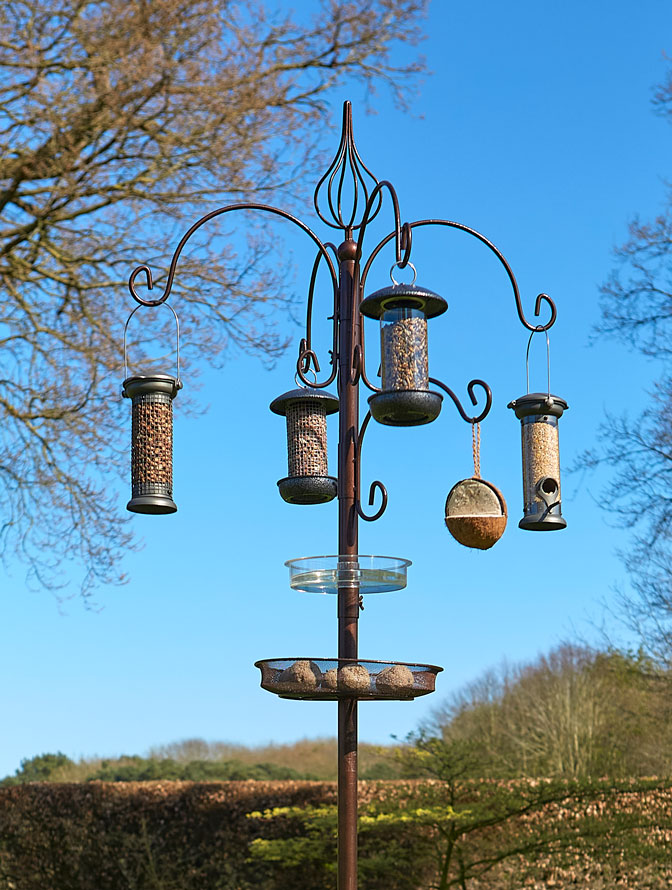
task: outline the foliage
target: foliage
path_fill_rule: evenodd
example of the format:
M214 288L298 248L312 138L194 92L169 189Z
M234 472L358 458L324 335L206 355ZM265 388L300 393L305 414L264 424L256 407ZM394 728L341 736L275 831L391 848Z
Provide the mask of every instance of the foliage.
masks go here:
M247 861L247 848L255 836L255 825L245 814L258 809L323 803L333 798L333 788L318 783L276 782L228 782L211 784L154 782L150 783L30 784L0 789L0 890L205 890L271 890L258 866ZM295 890L313 890L304 883Z
M134 757L131 763L122 763L121 765L105 764L98 770L87 777L87 781L127 782L167 780L191 781L196 782L246 780L280 780L313 778L289 768L268 763L244 764L236 760L222 761L192 761L185 763L179 763L170 759L159 759Z
M121 447L119 397L121 325L130 304L122 299L130 269L143 261L161 277L178 236L198 217L222 204L241 199L294 205L305 197L320 155L316 145L330 121L329 90L336 85L357 81L369 90L386 83L402 103L423 64L400 49L417 41L425 0L365 0L355 8L332 0L315 0L297 17L261 0L8 0L0 5L0 338L3 388L0 397L0 556L23 559L35 586L59 587L63 560L82 566L84 594L95 584L122 580L118 561L132 538L114 490L127 459ZM179 313L184 339L183 358L218 364L233 346L272 360L284 346L284 335L275 329L273 309L287 301L286 262L276 277L265 231L246 213L249 244L219 236L236 230L214 222L201 231L179 264ZM152 369L148 357L167 336L170 314L157 311L130 329L132 370Z
M40 774L38 781L83 782L93 779L108 781L138 781L167 778L201 781L212 780L306 778L321 780L335 779L337 772L337 740L329 738L300 739L293 743L252 746L222 742L207 742L201 739L188 739L152 748L147 757L125 756L114 758L82 758L77 763L60 754L51 754L24 760L23 764L44 758L63 757L49 774ZM359 747L360 775L362 779L392 779L400 776L400 769L392 746L377 746L362 742ZM16 784L34 779L24 779L24 765L14 775L0 780L0 784ZM170 765L162 766L162 761L169 761Z
M53 781L55 776L64 769L72 765L73 761L62 752L44 754L21 760L20 767L12 777L7 777L0 781L0 785L15 785L30 782L38 782Z
M629 626L637 632L646 651L668 666L672 663L672 601L670 581L672 577L672 519L670 485L672 478L672 262L672 188L668 186L664 207L654 219L646 222L636 218L630 222L627 240L616 249L617 266L602 289L602 319L597 332L617 339L646 356L656 359L658 369L647 407L637 416L608 416L602 426L599 446L583 456L582 465L591 468L603 465L611 471L611 479L600 500L612 517L618 517L623 526L633 529L632 545L622 554L633 592L621 592L621 614ZM656 88L653 101L656 112L672 124L672 66L664 82Z
M289 767L273 763L244 763L238 760L226 760L222 761L202 760L179 762L169 758L147 758L133 756L101 761L97 766L92 764L85 770L80 769L76 771L80 781L135 782L166 780L200 782L215 781L312 779L311 775L299 772ZM14 775L0 781L0 785L15 785L30 782L61 782L71 774L75 765L67 756L60 753L43 755L22 760L20 769Z
M633 875L646 868L651 875L662 874L667 864L656 853L656 832L672 837L672 818L668 791L651 807L642 806L642 799L659 794L667 785L661 781L533 779L500 780L471 778L474 768L474 752L466 742L422 734L398 754L411 775L425 774L425 781L380 783L361 800L359 857L362 888L366 890L438 890L519 886L555 872L573 875L572 882L598 864L605 875ZM301 875L310 874L314 890L335 890L336 807L315 806L306 808L284 807L250 814L250 818L273 826L274 836L256 838L250 846L252 857L271 866L268 876L272 887L296 886Z
M670 678L656 668L646 655L593 650L583 647L564 645L526 665L490 671L461 691L434 713L430 730L448 743L463 746L465 774L473 778L556 777L580 779L598 775L619 778L672 774L672 736L668 690Z
M414 793L407 784L401 789L377 786L373 797L360 808L358 834L358 872L360 885L367 890L414 890L430 873L430 841L426 829L450 817L450 809L415 806ZM276 887L296 886L301 876L310 873L313 887L328 890L336 890L337 828L337 805L311 807L281 807L248 814L249 819L272 824L276 838L259 837L252 841L250 851L253 861L267 862L270 866L267 879Z
M165 782L71 784L33 783L0 789L0 890L275 890L333 890L334 826L335 784L311 782L227 782L209 783ZM447 797L452 784L428 778L422 781L361 782L361 890L430 890L441 885L441 863L446 861L446 835L458 832L445 884L471 890L543 890L581 887L590 890L664 890L672 880L668 849L672 838L672 790L645 783L571 783L523 780L458 780L453 803ZM438 751L414 749L425 771ZM548 802L539 808L523 806L544 799ZM440 770L452 760L441 755Z

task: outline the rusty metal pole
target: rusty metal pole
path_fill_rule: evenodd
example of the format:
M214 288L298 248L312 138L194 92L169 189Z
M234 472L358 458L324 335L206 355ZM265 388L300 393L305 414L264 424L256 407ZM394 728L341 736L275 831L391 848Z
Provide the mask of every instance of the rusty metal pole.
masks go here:
M360 342L360 317L357 296L358 287L357 278L356 245L352 238L352 230L345 229L345 242L338 248L339 268L339 289L338 312L339 333L338 354L339 409L338 480L338 533L340 557L356 556L358 552L358 517L356 505L356 471L359 412L358 376L353 375L354 346ZM358 794L357 699L345 698L338 701L338 890L357 890L357 800ZM348 586L338 590L338 658L358 658L359 587Z

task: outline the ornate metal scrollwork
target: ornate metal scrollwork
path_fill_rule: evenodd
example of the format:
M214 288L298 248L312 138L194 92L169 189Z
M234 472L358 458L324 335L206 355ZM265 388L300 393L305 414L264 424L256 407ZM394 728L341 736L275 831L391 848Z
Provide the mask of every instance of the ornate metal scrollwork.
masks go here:
M388 498L387 491L383 483L377 480L372 483L369 490L369 497L368 502L369 506L373 506L377 489L380 493L382 498L381 507L372 515L367 515L363 510L361 504L361 453L364 436L372 414L368 412L361 426L358 434L356 450L357 457L356 464L356 507L359 517L365 521L370 522L377 520L383 515L387 506Z

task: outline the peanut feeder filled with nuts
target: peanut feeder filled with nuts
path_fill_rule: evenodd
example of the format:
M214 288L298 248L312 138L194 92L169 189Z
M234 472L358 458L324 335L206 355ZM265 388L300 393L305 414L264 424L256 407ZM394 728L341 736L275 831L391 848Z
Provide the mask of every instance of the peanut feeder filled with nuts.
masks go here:
M150 514L163 514L176 512L177 507L172 498L173 476L172 454L173 446L173 423L172 402L182 385L180 381L169 375L132 376L123 382L123 396L132 399L132 433L131 466L132 497L126 508L131 512Z
M182 385L180 377L179 336L179 321L172 307L166 303L166 307L172 312L176 326L177 345L176 350L176 376L160 373L129 376L127 357L127 333L129 323L139 306L132 311L125 325L123 346L125 377L122 386L122 396L131 399L132 407L131 479L132 496L126 507L131 512L146 514L168 514L176 512L177 507L173 499L173 412L172 403Z
M288 462L288 476L278 481L277 485L282 498L288 503L308 505L330 502L337 495L337 479L329 475L328 469L326 416L338 411L338 398L320 389L300 387L275 398L269 407L271 411L286 418Z

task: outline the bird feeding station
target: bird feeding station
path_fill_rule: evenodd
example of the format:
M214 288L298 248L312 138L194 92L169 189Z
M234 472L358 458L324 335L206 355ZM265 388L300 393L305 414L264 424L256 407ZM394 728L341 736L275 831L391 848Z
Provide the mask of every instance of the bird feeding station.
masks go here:
M548 294L537 295L534 313L538 318L543 305L551 314L545 323L532 324L526 319L514 273L500 251L479 232L460 223L437 218L402 223L396 191L390 182L377 180L363 162L354 142L350 102L344 104L340 143L333 161L315 188L314 206L320 222L339 233L339 244L323 243L307 224L281 208L253 202L234 203L212 211L193 224L175 249L162 295L152 301L138 294L137 277L143 273L150 291L154 285L149 267L140 265L130 275L129 289L136 302L147 307L163 305L171 292L180 255L189 238L211 219L238 210L257 211L287 220L309 237L317 250L308 289L306 331L298 346L295 387L272 400L269 409L286 420L288 475L277 482L280 495L290 505L308 506L337 500L337 552L330 555L288 559L290 590L331 595L337 599L337 653L326 656L299 655L257 660L262 688L285 699L335 702L338 710L338 890L357 889L357 715L360 701L409 701L433 692L440 666L360 657L357 630L366 594L404 592L410 559L359 553L359 521L374 522L384 514L389 499L384 484L376 479L368 490L368 513L362 504L361 463L364 437L371 418L384 425L414 427L436 421L446 394L473 433L474 476L453 486L446 501L445 518L449 531L461 544L478 549L491 547L504 531L508 509L498 488L480 476L480 425L490 411L493 396L487 382L474 378L466 386L473 407L484 401L479 413L470 416L453 390L429 372L428 321L448 310L446 299L417 283L411 258L413 238L427 226L437 226L475 238L500 260L511 286L520 323L531 333L546 332L556 321L556 308ZM557 420L567 403L551 395L532 394L510 402L523 426L524 515L519 527L534 530L565 526L560 514ZM179 374L126 378L123 393L133 400L132 499L127 509L142 512L167 512L175 507L167 477L155 482L147 467L168 444L168 409L180 386ZM323 381L318 357L312 345L312 320L316 278L320 267L326 269L331 285L332 348ZM363 326L364 316L380 322L381 386L374 385L367 374ZM373 262L388 243L395 253L390 285L369 291L368 280ZM386 195L391 203L391 231L364 256L366 227L381 213ZM336 476L330 476L327 461L327 424L329 415L338 415L338 452ZM399 284L393 274L408 267L414 273L411 284ZM369 411L360 412L360 387L370 390ZM164 413L156 420L149 407L158 405ZM147 490L146 486L161 484L161 491Z

